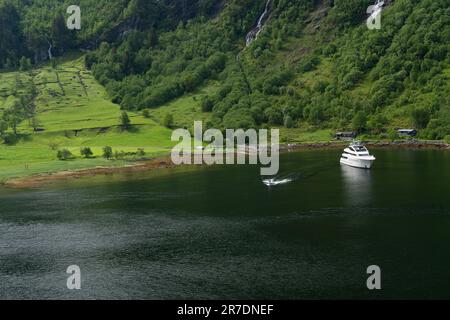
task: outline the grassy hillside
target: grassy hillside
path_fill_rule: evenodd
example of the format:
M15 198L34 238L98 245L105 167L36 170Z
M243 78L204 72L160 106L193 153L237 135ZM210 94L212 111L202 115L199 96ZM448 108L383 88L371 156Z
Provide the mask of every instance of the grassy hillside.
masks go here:
M36 106L36 117L38 124L38 132L34 131L28 119L18 124L18 139L8 145L0 143L0 181L7 178L35 173L84 168L96 166L110 166L123 165L125 160L106 160L101 157L103 146L112 146L115 151L136 152L137 148L144 148L147 157L158 154L167 153L173 144L170 140L171 130L163 127L156 121L162 121L156 116L152 119L147 119L137 113L129 113L133 127L129 130L122 130L119 125L120 107L109 101L103 88L84 67L83 59L70 56L55 68L44 66L26 73L20 72L0 73L0 114L21 95L21 91L16 89L18 82L22 84L31 82L35 84L37 92L34 102ZM68 148L77 157L73 160L59 161L56 157L57 150ZM94 152L94 159L82 159L79 151L81 146L90 146ZM7 131L12 135L11 130Z

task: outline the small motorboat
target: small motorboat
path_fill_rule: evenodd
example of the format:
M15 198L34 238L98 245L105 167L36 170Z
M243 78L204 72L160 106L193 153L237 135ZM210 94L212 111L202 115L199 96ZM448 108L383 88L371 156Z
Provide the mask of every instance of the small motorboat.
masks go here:
M291 182L293 180L291 179L279 179L281 180L273 179L267 179L262 181L265 185L270 187L271 186L275 186Z
M345 148L340 160L340 164L347 165L353 167L366 169L370 169L372 167L373 163L376 159L373 155L371 155L366 147L358 141L354 141L349 147Z

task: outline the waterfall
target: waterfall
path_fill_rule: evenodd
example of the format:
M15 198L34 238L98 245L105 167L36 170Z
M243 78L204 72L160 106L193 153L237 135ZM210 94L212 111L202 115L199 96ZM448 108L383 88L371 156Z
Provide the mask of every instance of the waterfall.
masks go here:
M382 11L384 6L385 6L385 1L383 0L376 0L375 4L374 4L371 12L371 17L375 17Z
M258 20L257 25L257 26L248 33L246 37L246 46L248 46L255 40L256 40L263 29L264 25L264 23L266 20L267 15L269 12L270 5L272 0L267 0L264 12L262 14Z
M265 23L267 19L266 18L269 12L270 7L272 0L267 0L266 5L264 11L260 17L259 18L256 27L249 32L246 37L246 47L248 47L253 41L257 39L258 36L263 29L264 27L264 23ZM245 83L246 83L248 91L248 95L252 93L252 89L249 81L245 72L244 66L243 65L241 61L241 53L245 51L245 47L242 51L237 54L236 59L236 60L243 75Z
M48 50L48 54L49 60L52 60L53 59L52 50L53 46L50 40L47 39L48 44L49 46Z

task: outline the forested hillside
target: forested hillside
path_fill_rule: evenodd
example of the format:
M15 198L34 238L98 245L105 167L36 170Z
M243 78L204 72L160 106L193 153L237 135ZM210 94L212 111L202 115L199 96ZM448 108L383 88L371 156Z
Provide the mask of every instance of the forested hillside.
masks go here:
M103 40L112 42L122 38L121 36L133 30L143 30L150 31L171 29L180 22L196 16L211 15L220 8L220 1L204 0L185 0L181 1L171 0L159 1L155 0L29 0L0 0L0 68L11 68L18 67L22 56L28 58L34 63L39 63L48 57L48 51L51 46L53 56L60 56L72 49L96 49ZM71 31L66 28L66 9L71 5L79 5L82 11L82 27L80 31Z
M422 136L431 139L442 139L450 133L449 86L449 2L428 0L416 1L399 0L390 3L383 13L381 30L370 30L365 26L366 8L373 2L364 0L342 1L271 1L268 22L257 40L245 49L245 36L255 23L263 10L266 1L229 1L216 20L199 17L186 23L180 22L175 30L159 32L153 40L147 31L134 30L117 43L103 43L98 51L88 55L86 60L97 78L107 89L112 99L126 109L156 108L203 86L211 79L219 80L220 88L203 102L203 111L214 113L210 126L227 127L251 127L264 125L294 127L350 129L374 135L392 135L393 127L412 126L422 130Z
M233 0L223 1L201 0L194 1L96 0L65 1L49 0L0 0L0 67L26 69L47 60L49 47L56 58L72 50L89 50L85 57L86 65L108 92L110 100L127 110L142 110L147 113L205 88L210 93L202 98L201 107L209 120L207 125L221 128L277 126L305 132L323 129L343 130L351 129L370 136L395 137L394 127L414 127L420 130L420 137L430 139L448 139L450 134L450 87L449 82L450 4L448 0L405 0L387 1L382 14L381 30L369 30L366 25L367 8L374 0ZM79 4L82 9L82 31L70 31L65 28L65 9L70 4ZM246 36L255 26L267 5L268 11L259 37L246 47Z

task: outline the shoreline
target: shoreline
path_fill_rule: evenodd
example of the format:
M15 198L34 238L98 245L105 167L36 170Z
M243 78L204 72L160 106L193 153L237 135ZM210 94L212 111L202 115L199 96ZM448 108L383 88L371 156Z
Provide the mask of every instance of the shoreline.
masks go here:
M404 140L397 141L362 141L363 144L371 148L380 149L398 148L410 150L450 150L450 144L445 142L437 141ZM320 142L314 143L284 144L280 146L280 152L290 151L311 150L327 150L333 149L344 148L348 145L350 141L341 140L339 141Z
M9 188L15 188L19 189L36 187L48 182L65 180L70 179L77 179L89 176L106 175L143 172L150 170L164 169L177 167L171 160L170 156L161 156L153 159L139 162L138 161L129 165L118 167L98 167L69 171L60 171L52 173L45 173L8 179L2 185ZM442 142L422 141L397 141L391 142L381 141L365 142L368 147L378 149L386 149L421 150L446 150L450 151L450 144ZM294 144L284 144L280 146L280 153L314 150L329 150L340 149L348 145L348 141L331 141L329 142L306 143Z
M31 188L39 186L45 183L56 181L61 181L71 179L78 179L83 177L92 176L116 174L120 174L141 172L149 170L164 169L175 167L169 156L162 156L153 159L139 162L137 161L129 165L117 167L98 167L69 171L60 171L52 173L44 173L33 175L9 179L2 183L3 186L10 188L16 188L20 189L25 188Z

